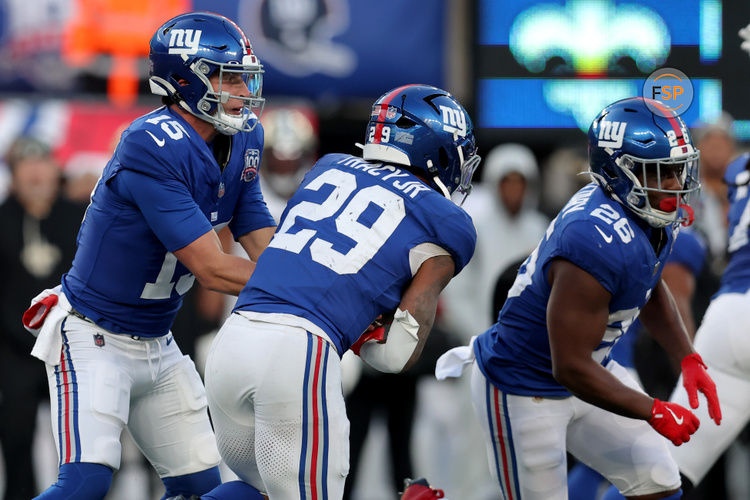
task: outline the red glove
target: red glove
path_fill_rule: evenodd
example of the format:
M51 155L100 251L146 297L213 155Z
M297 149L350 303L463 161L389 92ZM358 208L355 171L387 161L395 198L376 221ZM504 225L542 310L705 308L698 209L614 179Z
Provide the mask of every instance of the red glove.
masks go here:
M695 409L699 406L697 390L700 390L706 397L708 404L708 412L710 417L715 421L716 425L720 424L722 416L715 384L707 372L707 367L698 353L694 353L687 356L682 360L681 365L683 380L683 384L688 394L690 407Z
M52 294L34 303L25 311L22 317L23 324L27 329L34 330L41 328L46 317L58 301L58 295Z
M654 399L654 403L651 410L651 418L647 421L656 431L667 438L676 446L678 446L690 440L690 435L694 433L698 428L700 423L699 419L689 410L675 403L667 402L663 402L658 399Z
M369 327L350 348L356 355L359 355L361 347L365 343L369 341L376 341L381 342L385 340L386 334L385 328L382 326L372 329Z

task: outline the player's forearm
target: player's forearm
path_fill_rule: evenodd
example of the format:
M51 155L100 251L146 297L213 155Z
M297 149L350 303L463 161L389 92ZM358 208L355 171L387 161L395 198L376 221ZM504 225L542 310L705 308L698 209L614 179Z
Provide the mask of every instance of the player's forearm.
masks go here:
M672 358L677 367L684 357L694 352L687 330L675 301L667 286L663 282L655 288L651 298L643 307L639 316L643 324L652 336L665 350Z
M653 404L653 398L626 386L600 364L590 358L569 362L561 363L553 365L553 374L558 382L564 386L572 393L581 399L603 409L628 417L646 420L650 418Z
M409 312L419 325L419 328L417 333L418 341L417 345L405 365L402 371L405 371L415 364L419 358L433 325L437 302L436 299L431 308L429 304L424 304L423 307L415 309L414 313Z
M213 262L207 265L196 277L201 284L207 288L212 290L237 296L241 291L249 279L255 267L254 263L247 259L227 254L223 254Z

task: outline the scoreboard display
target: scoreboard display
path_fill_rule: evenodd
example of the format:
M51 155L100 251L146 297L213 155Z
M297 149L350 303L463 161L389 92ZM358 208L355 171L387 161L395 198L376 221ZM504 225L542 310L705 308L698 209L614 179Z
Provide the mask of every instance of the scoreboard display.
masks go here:
M693 89L693 103L682 116L688 125L714 120L724 109L735 117L738 137L750 140L750 100L746 98L750 85L750 56L739 48L741 40L736 32L750 22L749 3L714 0L660 0L476 0L475 113L477 125L484 134L497 138L540 138L554 129L558 138L567 131L586 130L598 111L610 103L622 98L642 95L646 78L654 71L666 67L676 68L689 76Z

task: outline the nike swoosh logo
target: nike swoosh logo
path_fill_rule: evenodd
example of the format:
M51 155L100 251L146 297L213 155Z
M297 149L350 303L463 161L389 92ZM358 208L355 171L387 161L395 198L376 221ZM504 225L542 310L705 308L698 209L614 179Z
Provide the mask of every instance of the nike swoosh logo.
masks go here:
M159 147L163 147L165 143L165 139L157 139L151 132L147 130L146 133L148 133L155 142Z
M683 421L684 421L684 417L680 417L678 418L675 414L670 408L666 408L671 414L678 425L682 425Z
M607 243L611 243L613 239L613 237L612 235L608 235L601 230L598 226L595 226L596 229L605 241Z
M166 342L167 346L168 344L169 346L173 339L173 337L170 336L167 340Z

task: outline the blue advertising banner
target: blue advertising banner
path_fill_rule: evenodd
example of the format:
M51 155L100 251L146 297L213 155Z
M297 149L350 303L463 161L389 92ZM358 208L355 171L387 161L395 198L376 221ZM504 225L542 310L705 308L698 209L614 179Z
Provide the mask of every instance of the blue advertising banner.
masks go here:
M313 97L342 96L373 98L393 87L407 83L425 83L442 87L445 80L444 50L446 29L445 0L421 0L417 3L398 0L362 1L328 0L193 0L195 10L210 10L234 19L246 33L265 68L264 95L289 95Z

